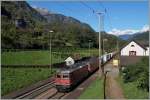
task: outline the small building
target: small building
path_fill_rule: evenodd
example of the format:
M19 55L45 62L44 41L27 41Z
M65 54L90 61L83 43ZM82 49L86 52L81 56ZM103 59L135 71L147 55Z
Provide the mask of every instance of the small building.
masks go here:
M68 57L65 61L67 66L71 66L72 65L75 63L74 59L70 57Z
M130 42L126 45L120 50L121 56L149 56L149 47L145 47L137 42L136 41L132 41Z

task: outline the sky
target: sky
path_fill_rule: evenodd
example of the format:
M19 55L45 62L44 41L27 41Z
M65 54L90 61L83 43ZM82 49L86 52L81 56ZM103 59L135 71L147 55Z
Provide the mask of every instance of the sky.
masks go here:
M104 17L103 24L104 22L104 26L103 30L111 34L118 35L129 34L133 34L137 32L142 32L148 30L149 26L148 25L149 18L148 15L148 0L143 0L145 1L138 1L134 2L128 1L121 2L117 1L93 1L26 1L33 7L35 7L44 8L51 12L58 13L62 14L66 16L70 16L75 18L82 22L89 24L95 31L99 31L99 28L98 17L96 13L93 13L93 9L96 12L103 12ZM105 11L106 8L106 13Z

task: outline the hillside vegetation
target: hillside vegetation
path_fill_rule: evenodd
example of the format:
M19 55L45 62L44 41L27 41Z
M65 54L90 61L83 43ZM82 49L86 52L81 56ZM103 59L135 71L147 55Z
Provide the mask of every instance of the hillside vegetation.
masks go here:
M2 13L1 11L2 19L2 23L1 21L2 29L2 35L1 33L2 41L2 49L49 49L50 38L52 44L51 44L53 48L61 47L65 47L84 48L88 48L89 46L89 39L91 42L90 44L92 48L98 48L98 35L88 24L81 22L77 19L60 14L53 13L49 12L43 13L43 10L38 11L40 10L37 8L35 9L30 6L27 2L23 1L3 1L1 5L2 5ZM111 41L106 42L105 47L106 45L106 49L110 47L109 51L113 48L114 50L116 43L117 37L112 35L105 34L104 37ZM48 32L53 29L53 33Z
M143 57L141 61L138 63L134 65L130 65L126 66L126 67L123 71L124 75L123 79L124 77L124 82L128 83L129 82L135 82L135 84L137 87L138 88L144 90L148 92L149 90L149 58L147 57Z
M149 45L149 31L146 31L146 32L135 34L134 34L130 40L135 40L144 45Z
M77 20L76 19L59 14L50 14L46 17L42 15L37 11L34 9L24 1L3 1L2 4L2 49L11 48L16 48L25 49L23 48L32 49L45 49L49 48L49 41L51 37L52 39L52 46L69 46L86 47L89 39L93 41L93 44L95 44L96 36L93 29L88 25ZM50 29L51 30L55 31L53 33L49 33ZM16 26L16 23L20 23L19 25L17 24Z

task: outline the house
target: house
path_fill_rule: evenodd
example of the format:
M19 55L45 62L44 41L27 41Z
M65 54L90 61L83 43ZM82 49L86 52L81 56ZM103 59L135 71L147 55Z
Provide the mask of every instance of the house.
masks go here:
M146 56L149 56L149 47L145 47L147 48L146 52Z
M145 47L137 42L133 40L133 41L130 42L126 45L120 50L121 56L149 56L149 47Z

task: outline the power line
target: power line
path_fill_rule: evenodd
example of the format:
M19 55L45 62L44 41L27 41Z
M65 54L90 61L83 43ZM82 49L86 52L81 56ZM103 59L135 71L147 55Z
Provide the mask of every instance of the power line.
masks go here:
M88 5L81 1L80 0L81 4L82 4L89 9L94 13L95 13L95 10Z
M59 5L65 10L66 9L70 12L72 13L73 12L72 9L69 8L64 6L63 4L59 3L57 4Z
M112 30L112 23L110 19L110 16L108 10L103 4L102 2L99 2L99 4L104 10L107 15L109 23L110 23L110 27Z
M105 6L101 3L98 4L102 4L100 5L104 8L102 9L105 9L106 14L107 12L109 23L110 23L110 27L112 30L112 25L108 11ZM116 42L117 42L116 48L119 53L119 42L118 38ZM117 37L119 37L119 34L117 32Z

